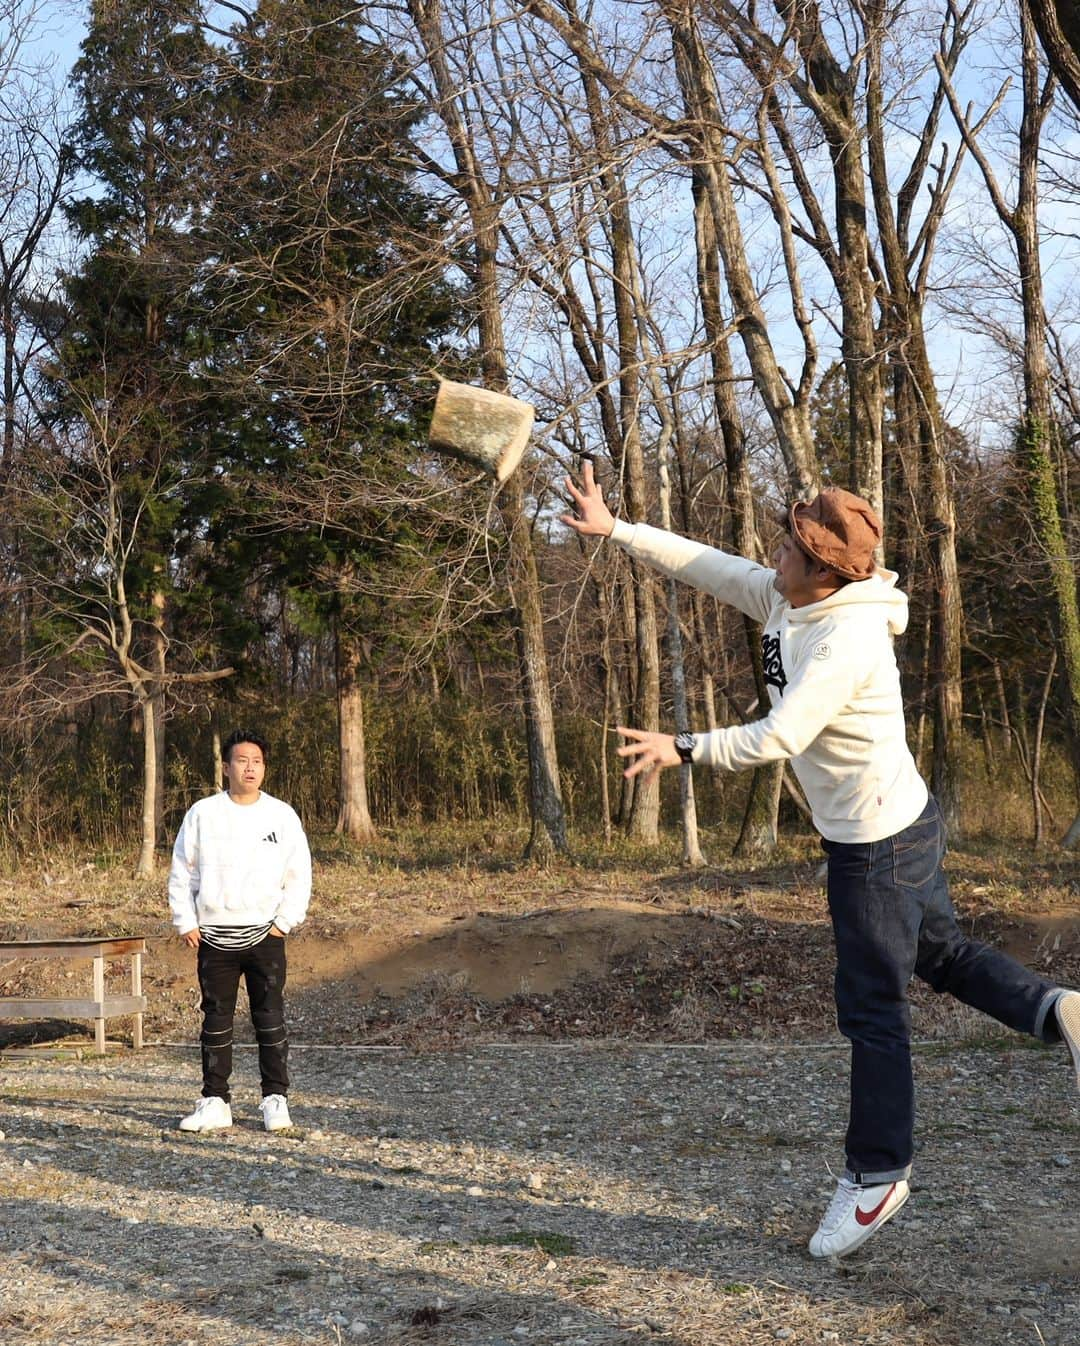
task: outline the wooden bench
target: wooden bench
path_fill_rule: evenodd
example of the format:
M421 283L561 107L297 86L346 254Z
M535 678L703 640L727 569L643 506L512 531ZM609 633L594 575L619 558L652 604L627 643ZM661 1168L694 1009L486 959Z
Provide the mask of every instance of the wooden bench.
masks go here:
M51 1019L62 1018L93 1019L95 1024L95 1046L98 1054L105 1054L105 1019L121 1015L134 1015L132 1046L137 1050L143 1047L143 1014L147 1007L146 997L142 993L142 956L147 945L144 938L116 939L61 939L46 941L0 942L0 960L13 958L19 961L49 959L81 959L93 961L92 998L32 998L0 997L0 1019ZM131 957L131 995L105 995L105 960L119 957Z

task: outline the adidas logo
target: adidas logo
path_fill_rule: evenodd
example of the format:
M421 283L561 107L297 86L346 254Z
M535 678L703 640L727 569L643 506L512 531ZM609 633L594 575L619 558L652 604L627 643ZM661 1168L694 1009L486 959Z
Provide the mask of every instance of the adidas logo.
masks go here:
M271 832L261 840L268 842L274 843L276 844L278 840L275 832Z

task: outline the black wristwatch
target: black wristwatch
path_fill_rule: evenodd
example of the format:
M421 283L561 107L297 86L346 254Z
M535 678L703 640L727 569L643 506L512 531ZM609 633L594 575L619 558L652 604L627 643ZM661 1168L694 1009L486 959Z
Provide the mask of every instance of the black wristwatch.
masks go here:
M692 763L697 737L693 732L683 731L675 735L674 742L675 749L684 764Z

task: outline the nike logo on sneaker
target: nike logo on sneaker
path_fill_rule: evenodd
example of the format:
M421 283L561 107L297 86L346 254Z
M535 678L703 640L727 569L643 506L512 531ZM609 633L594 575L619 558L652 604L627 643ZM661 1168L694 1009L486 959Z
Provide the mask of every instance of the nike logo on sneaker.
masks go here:
M855 1218L859 1225L866 1227L870 1225L877 1219L895 1191L896 1186L894 1182L889 1188L882 1200L870 1211L865 1211L857 1205L855 1211Z

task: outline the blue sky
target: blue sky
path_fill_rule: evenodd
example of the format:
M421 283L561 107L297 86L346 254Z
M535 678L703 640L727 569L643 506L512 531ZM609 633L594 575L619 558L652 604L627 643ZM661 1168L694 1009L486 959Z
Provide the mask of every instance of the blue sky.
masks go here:
M75 0L48 0L38 9L39 33L35 47L41 54L52 59L57 79L61 80L78 58L79 46L85 33L88 6Z

